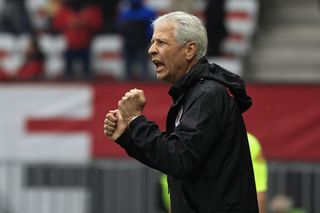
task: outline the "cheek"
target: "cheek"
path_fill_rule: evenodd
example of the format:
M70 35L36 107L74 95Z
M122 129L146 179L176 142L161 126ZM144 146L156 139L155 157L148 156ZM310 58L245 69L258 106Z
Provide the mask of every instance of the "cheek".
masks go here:
M168 53L167 56L167 61L170 66L175 66L180 63L181 59L181 53L177 51L172 51Z
M181 67L182 65L183 67L184 62L184 58L180 55L182 54L176 53L178 54L173 54L170 58L170 67L174 69L180 69Z

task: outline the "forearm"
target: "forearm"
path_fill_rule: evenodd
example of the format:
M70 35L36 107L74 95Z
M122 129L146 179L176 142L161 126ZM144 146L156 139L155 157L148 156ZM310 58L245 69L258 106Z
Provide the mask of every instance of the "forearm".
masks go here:
M205 149L203 153L190 148L197 144L198 132L191 129L186 129L167 135L161 131L155 123L147 120L144 116L140 116L131 123L128 129L130 133L130 141L124 142L122 143L122 147L124 147L129 155L135 158L145 164L164 173L174 177L179 178L186 176L195 169L204 155ZM190 135L181 133L190 130Z
M153 160L147 152L140 146L136 144L132 137L132 134L129 128L127 128L120 137L116 140L114 141L117 143L124 149L129 156L152 168L156 169L161 171Z

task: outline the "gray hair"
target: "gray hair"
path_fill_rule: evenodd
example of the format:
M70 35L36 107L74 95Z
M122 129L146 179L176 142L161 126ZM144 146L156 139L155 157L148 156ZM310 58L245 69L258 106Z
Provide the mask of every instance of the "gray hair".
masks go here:
M187 13L180 11L175 11L177 12L172 12L159 17L154 21L152 25L155 27L160 23L166 22L168 21L172 21L176 23L176 29L175 36L177 41L180 45L184 45L188 42L193 41L197 44L197 59L201 59L199 58L206 56L208 42L206 29L202 21L197 17L188 13Z

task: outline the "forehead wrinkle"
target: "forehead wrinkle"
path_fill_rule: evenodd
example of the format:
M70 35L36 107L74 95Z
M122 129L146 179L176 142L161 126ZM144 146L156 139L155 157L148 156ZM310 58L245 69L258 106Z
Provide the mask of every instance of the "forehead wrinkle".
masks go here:
M159 27L155 28L151 42L152 41L158 40L163 41L169 43L174 42L176 41L175 32L175 26L173 26L161 25L164 27Z
M166 28L166 32L170 32L169 31L173 33L175 32L176 28L176 23L171 21L169 22L162 22L158 23L155 27L154 25L154 32L159 31L165 31L162 29Z

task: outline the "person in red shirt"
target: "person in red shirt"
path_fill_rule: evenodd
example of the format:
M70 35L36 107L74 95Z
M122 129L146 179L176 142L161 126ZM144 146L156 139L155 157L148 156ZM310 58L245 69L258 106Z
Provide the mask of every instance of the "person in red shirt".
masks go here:
M3 68L0 67L0 80L4 81L4 80L8 81L9 80L39 80L43 78L44 76L44 70L45 56L41 50L38 43L37 37L31 34L29 42L28 40L28 45L24 53L23 52L24 61L22 65L16 69L14 70L7 70ZM14 71L13 74L7 74L11 71Z
M58 10L56 15L53 19L53 25L54 29L63 34L65 38L67 45L64 56L65 60L66 78L70 79L74 78L76 72L74 64L76 62L81 63L82 67L83 75L84 79L88 80L92 78L92 74L90 68L90 47L93 36L97 32L102 28L103 24L103 18L101 9L96 5L86 0L64 0L62 7Z
M40 79L43 77L44 71L44 65L45 57L41 50L39 46L38 41L36 36L31 36L25 54L25 63L19 68L15 77L13 77L17 80L33 80Z

